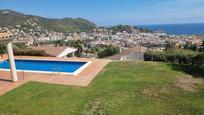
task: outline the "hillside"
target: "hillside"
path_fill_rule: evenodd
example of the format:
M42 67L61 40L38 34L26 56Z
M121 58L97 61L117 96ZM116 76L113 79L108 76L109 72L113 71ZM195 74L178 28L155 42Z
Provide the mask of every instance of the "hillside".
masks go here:
M28 15L17 12L10 10L0 10L0 27L6 27L10 26L13 27L17 25L24 26L25 26L25 22L28 22L29 20L29 24L36 24L44 29L46 29L50 31L63 32L73 32L87 31L96 27L97 26L93 23L87 20L80 18L75 18L77 19L72 18L56 19L46 18L32 15ZM28 25L26 26L30 26L32 25Z

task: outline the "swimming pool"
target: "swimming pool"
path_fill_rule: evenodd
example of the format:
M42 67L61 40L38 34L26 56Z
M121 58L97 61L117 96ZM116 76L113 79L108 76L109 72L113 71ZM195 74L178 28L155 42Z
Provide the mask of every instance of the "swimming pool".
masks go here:
M15 59L15 62L17 71L33 72L36 73L60 73L65 74L76 75L78 74L90 64L92 62L82 62L68 61L44 60L37 60L19 59ZM9 71L10 69L9 61L7 60L2 60L4 61L0 61L0 69L2 70Z

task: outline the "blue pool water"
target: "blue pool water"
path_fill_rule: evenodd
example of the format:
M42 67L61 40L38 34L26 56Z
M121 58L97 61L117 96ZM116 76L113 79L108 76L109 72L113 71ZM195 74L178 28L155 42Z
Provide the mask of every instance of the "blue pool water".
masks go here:
M52 72L59 72L72 73L74 72L85 64L87 63L85 62L75 62L59 61L49 61L45 60L47 61L41 60L15 60L16 68L18 70L22 70L35 71ZM0 69L9 69L10 67L8 60L3 60L5 61L0 62Z

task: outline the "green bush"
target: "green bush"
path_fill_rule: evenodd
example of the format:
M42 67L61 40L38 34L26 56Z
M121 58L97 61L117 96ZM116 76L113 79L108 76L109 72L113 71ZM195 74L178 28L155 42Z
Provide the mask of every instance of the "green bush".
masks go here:
M195 58L194 56L193 62L194 64L203 65L204 63L204 53L199 53Z
M177 49L176 49L172 49L164 52L146 52L144 55L144 60L147 61L152 61L153 58L153 61L164 62L178 63L181 64L194 64L196 61L196 59L195 59L198 55L200 53L189 50Z
M13 48L15 49L24 50L22 49L27 49L27 45L24 43L13 43Z
M99 58L101 58L114 55L118 53L119 53L119 48L113 46L109 46L101 50L99 50L97 54Z
M14 53L14 55L25 56L48 56L48 54L46 54L46 52L42 50L15 50Z
M6 46L4 44L0 44L0 55L4 54L6 51Z

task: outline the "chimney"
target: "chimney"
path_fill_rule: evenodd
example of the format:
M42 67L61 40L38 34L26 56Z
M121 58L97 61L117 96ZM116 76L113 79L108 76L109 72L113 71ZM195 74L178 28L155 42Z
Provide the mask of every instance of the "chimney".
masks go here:
M122 51L122 47L119 47L119 53L123 52Z

